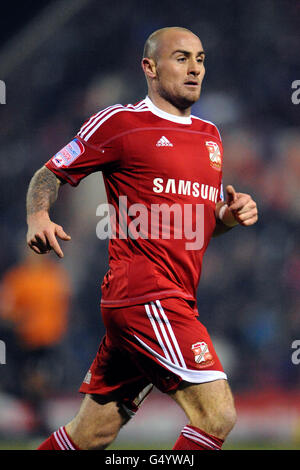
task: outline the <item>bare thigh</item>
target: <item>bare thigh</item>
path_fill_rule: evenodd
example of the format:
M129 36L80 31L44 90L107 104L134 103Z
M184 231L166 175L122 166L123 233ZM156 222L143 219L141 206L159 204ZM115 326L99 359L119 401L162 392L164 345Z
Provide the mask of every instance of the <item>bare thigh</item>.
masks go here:
M71 422L66 425L67 432L72 439L74 443L78 445L80 449L104 449L115 439L120 429L129 419L128 415L123 411L115 401L104 403L97 396L86 394L83 400L79 412Z
M234 425L236 420L236 415L233 396L227 380L222 379L214 381L200 384L192 384L185 382L174 392L168 394L176 401L186 414L189 420L191 425L198 427L206 432L222 439L226 437Z

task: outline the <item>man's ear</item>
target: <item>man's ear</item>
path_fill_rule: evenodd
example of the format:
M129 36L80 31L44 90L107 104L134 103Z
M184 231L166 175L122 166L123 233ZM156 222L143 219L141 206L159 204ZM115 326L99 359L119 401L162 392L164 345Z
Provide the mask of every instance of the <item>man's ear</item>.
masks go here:
M154 60L149 58L143 58L142 61L141 65L144 72L146 76L147 77L152 79L156 77L157 74L156 69L156 65Z

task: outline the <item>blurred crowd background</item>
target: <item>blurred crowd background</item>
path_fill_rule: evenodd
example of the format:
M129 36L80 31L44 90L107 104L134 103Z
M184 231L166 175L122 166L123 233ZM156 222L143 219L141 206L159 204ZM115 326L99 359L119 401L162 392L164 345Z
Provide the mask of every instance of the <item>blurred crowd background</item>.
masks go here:
M69 2L60 0L41 4L18 20L13 31L2 32L0 48L0 79L6 82L6 105L0 105L0 191L1 195L0 268L1 281L0 302L0 339L6 342L6 365L1 365L0 392L26 400L39 412L40 403L50 395L75 394L94 356L104 331L99 308L101 281L108 268L107 242L96 238L96 207L106 200L101 174L91 175L75 189L64 185L51 215L73 237L71 242L63 244L64 260L58 260L53 253L45 257L31 256L26 245L25 201L28 184L34 172L71 139L86 118L100 109L115 103L135 103L146 96L146 85L140 65L144 42L151 32L162 27L175 25L187 27L200 36L207 54L205 79L200 100L193 108L193 114L216 123L223 137L224 149L224 184L233 184L238 191L250 193L257 202L260 216L258 224L250 228L239 227L219 238L213 239L205 256L202 279L198 291L200 318L213 337L235 394L270 389L284 391L298 390L300 383L300 366L292 363L292 342L300 337L300 263L299 240L300 203L300 106L292 103L292 82L300 78L300 2L295 0L271 0L244 2L240 0L142 1L76 0Z

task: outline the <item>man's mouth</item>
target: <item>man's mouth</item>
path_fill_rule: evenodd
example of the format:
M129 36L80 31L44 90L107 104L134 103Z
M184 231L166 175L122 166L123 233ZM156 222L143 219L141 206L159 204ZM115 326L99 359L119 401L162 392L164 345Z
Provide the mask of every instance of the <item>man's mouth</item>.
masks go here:
M189 80L184 83L185 85L190 87L194 87L194 88L199 86L199 82L198 82L195 80Z

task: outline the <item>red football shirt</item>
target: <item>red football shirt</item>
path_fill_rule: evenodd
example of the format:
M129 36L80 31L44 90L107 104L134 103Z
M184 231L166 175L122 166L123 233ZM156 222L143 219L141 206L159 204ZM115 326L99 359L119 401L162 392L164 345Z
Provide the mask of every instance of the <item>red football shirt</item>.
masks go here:
M172 296L176 296L196 302L196 292L201 272L202 259L215 227L215 203L222 198L222 145L220 135L214 124L194 116L180 117L165 112L156 107L148 97L135 105L117 105L104 109L86 121L74 139L45 164L54 174L74 187L90 173L102 170L111 216L112 236L109 242L109 269L102 283L102 304L108 307L131 305Z

